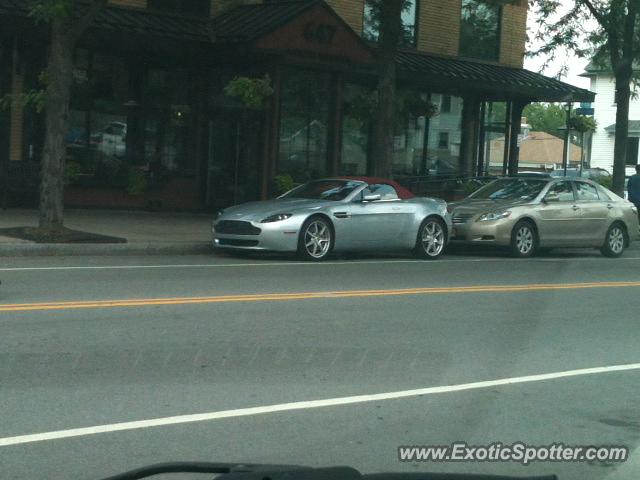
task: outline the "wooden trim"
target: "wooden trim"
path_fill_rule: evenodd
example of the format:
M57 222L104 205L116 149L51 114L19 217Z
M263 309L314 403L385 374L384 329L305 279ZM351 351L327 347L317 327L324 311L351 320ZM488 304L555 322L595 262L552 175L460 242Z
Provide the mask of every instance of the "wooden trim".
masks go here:
M10 128L9 151L9 161L21 161L23 157L24 118L24 109L22 106L13 104L10 110ZM12 69L11 94L19 94L23 93L24 87L24 75L19 54L17 40L15 41L12 56Z
M265 146L263 158L262 172L261 199L265 200L269 198L271 191L270 185L276 170L279 147L280 111L282 81L282 73L280 65L275 65L272 71L272 76L274 92L271 98L270 105L265 114Z
M333 83L333 101L331 111L332 124L330 127L330 144L329 175L333 176L338 174L340 169L342 150L342 101L344 84L344 80L342 74L335 74L332 79Z

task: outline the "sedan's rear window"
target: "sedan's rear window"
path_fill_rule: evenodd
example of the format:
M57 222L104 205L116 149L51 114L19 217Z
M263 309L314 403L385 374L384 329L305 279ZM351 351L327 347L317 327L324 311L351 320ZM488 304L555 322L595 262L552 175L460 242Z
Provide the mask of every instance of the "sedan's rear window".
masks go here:
M590 184L583 182L576 182L576 188L577 196L578 200L588 201L593 200L599 200L599 196L596 187Z

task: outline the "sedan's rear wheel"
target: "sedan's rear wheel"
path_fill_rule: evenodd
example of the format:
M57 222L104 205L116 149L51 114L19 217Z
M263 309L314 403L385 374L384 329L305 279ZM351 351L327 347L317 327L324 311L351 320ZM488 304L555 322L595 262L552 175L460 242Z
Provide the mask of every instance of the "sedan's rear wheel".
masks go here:
M334 243L334 233L329 221L321 217L312 217L305 222L302 227L298 243L298 254L303 260L318 261L322 261L331 253Z
M415 254L420 258L429 259L436 259L443 254L446 244L447 238L446 227L443 221L437 217L429 217L423 221L418 232L417 240L414 250Z
M512 231L510 248L513 256L520 258L527 258L534 255L538 246L538 241L537 234L534 227L530 221L523 220L517 223Z
M616 223L609 228L606 235L604 244L601 248L601 252L604 256L616 258L622 255L625 249L626 241L624 228L620 223Z

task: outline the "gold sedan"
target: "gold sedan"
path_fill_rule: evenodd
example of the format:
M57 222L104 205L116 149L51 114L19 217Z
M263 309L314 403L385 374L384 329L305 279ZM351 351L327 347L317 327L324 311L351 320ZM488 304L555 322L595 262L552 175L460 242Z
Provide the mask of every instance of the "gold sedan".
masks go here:
M450 205L453 218L452 241L507 246L515 257L531 257L539 248L572 247L599 248L604 256L619 257L633 240L637 239L639 234L638 213L634 205L600 185L586 179L550 178L542 176L536 177L519 177L501 178L483 187L464 200Z

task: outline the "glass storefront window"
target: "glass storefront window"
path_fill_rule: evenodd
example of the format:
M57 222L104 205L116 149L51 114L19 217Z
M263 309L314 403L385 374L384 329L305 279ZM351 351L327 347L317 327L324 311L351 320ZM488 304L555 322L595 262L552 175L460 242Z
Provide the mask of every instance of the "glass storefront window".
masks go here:
M462 0L461 19L460 56L487 60L499 60L500 29L502 7L487 1L481 0Z
M396 129L394 139L394 148L392 168L394 175L413 176L420 174L424 163L424 157L425 134L427 126L427 121L426 117L414 114L401 107L396 122ZM407 98L412 98L419 97L426 102L429 98L428 94L415 91L404 91L400 90L398 93L398 107L406 103Z
M192 154L193 115L189 93L191 79L188 71L163 69L135 69L122 58L79 49L75 54L70 113L70 125L66 135L68 157L67 182L70 186L105 187L135 191L142 184L151 188L159 187L171 178L196 171L197 161Z
M358 85L346 84L343 93L343 108L342 131L341 162L339 168L339 175L366 175L368 171L368 161L369 141L372 125L371 107L375 98L375 90Z
M152 69L148 71L144 94L146 107L144 126L144 149L145 159L149 166L150 171L154 174L164 175L177 172L184 172L188 167L189 153L188 149L189 129L191 113L188 96L188 86L190 82L188 72L179 70Z
M417 0L403 0L402 22L403 32L400 44L405 47L414 47L416 44L416 36L417 14L418 11ZM365 0L364 5L363 36L366 40L373 42L377 42L379 38L380 20L380 13L382 0Z
M502 174L504 163L505 143L507 112L507 102L487 102L484 106L483 130L484 134L483 145L483 156L484 162L483 175L497 175Z
M460 161L461 127L463 99L460 97L437 94L432 94L431 101L439 107L439 114L429 119L427 160L428 175L450 175L459 173Z
M113 56L99 55L83 50L78 50L75 54L72 90L69 119L69 126L65 139L68 153L67 170L67 182L72 185L76 184L112 186L126 186L126 174L123 170L127 153L127 113L125 105L128 95L129 77L127 68L122 60Z
M282 83L280 118L279 152L277 167L278 174L290 174L296 182L304 182L310 179L326 176L327 172L328 150L328 133L330 108L328 99L332 98L331 91L331 78L328 73L291 69L285 72Z

